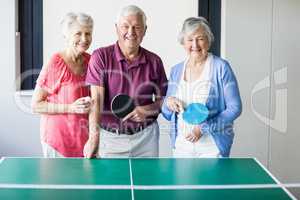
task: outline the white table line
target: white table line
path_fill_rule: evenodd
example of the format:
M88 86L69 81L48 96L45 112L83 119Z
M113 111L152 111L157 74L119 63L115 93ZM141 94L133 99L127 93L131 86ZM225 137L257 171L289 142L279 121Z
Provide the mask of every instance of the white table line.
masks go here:
M291 196L292 200L297 200L297 198L288 190L287 190L285 186L282 186L285 184L281 184L281 182L267 169L258 159L254 158L254 159L263 169L267 174L273 178L273 181L274 179L276 183L281 186L281 187L289 196L290 198Z
M130 184L131 190L132 200L136 199L134 197L134 188L133 181L132 170L131 159L129 159L129 166L130 180Z
M71 184L67 185L61 184L19 184L6 184L2 183L1 185L0 183L0 188L11 188L46 189L126 189L135 190L133 189L140 190L164 190L169 189L169 190L192 189L256 189L273 188L300 187L300 184L294 184L296 183L290 184L253 184L231 185L131 185L81 185Z
M2 157L0 160L0 164L4 161L6 157Z

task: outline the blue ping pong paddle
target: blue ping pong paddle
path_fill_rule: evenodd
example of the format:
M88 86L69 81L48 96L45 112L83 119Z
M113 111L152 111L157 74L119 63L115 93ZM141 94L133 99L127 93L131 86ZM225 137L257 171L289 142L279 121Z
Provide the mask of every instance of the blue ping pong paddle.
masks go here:
M196 125L201 123L207 119L209 112L207 108L204 104L200 103L190 103L185 109L185 110L182 115L184 121L188 123L189 124Z

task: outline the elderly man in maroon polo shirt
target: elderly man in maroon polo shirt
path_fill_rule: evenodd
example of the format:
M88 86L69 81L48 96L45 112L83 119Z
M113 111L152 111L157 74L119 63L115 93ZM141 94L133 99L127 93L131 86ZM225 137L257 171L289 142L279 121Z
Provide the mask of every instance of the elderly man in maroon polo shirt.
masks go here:
M120 13L115 24L118 40L115 44L95 50L92 55L90 61L86 80L87 84L91 85L91 96L94 103L89 116L89 139L85 146L84 151L85 157L90 158L100 155L100 157L158 157L159 128L156 120L160 110L162 99L166 92L167 80L162 61L159 56L145 49L140 46L147 29L146 22L146 17L143 11L137 6L131 5L123 8ZM112 114L110 110L111 101L117 94L126 94L133 98L136 106L134 110L123 119L119 119Z

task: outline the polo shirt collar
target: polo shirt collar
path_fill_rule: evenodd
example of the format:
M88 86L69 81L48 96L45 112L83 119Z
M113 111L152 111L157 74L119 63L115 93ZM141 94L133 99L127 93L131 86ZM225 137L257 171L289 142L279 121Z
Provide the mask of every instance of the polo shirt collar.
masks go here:
M133 62L132 64L137 65L146 63L145 49L141 47L139 47L139 52L140 50L139 54L138 59ZM124 60L125 62L126 60L126 59L121 50L118 44L118 42L116 42L114 47L116 58L119 62Z

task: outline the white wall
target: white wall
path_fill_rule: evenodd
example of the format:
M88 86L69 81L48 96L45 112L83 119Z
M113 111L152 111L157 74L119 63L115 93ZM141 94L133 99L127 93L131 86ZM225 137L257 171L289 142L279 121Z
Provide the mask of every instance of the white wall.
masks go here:
M282 132L275 128L271 128L270 147L270 167L283 181L296 182L300 183L300 156L299 152L300 140L300 135L299 118L300 108L299 104L300 100L299 84L300 64L299 58L300 50L300 42L299 38L300 34L300 28L299 24L300 16L300 0L273 0L273 26L272 71L275 80L272 86L277 95L276 100L272 102L272 108L271 113L277 114L276 104L280 104L280 96L286 96L287 98L282 99L282 103L285 104L286 112L282 114L286 117L286 131ZM282 69L286 69L285 73L281 74L277 72ZM276 77L276 74L281 75L281 77Z
M225 28L224 32L225 38L221 39L225 41L225 46L222 47L226 55L226 59L230 62L236 74L239 83L243 104L243 111L242 116L236 121L236 134L235 143L233 147L233 155L238 156L246 155L251 156L255 156L265 164L267 164L268 156L268 143L269 133L267 125L260 122L254 114L251 108L251 97L253 87L268 75L269 75L271 66L271 37L272 8L270 5L273 0L266 0L262 1L256 0L252 1L242 0L224 0L223 5L226 15L222 17ZM269 116L269 110L268 108L270 95L267 89L253 95L253 105L258 112L265 116Z
M142 45L161 56L165 65L168 74L171 65L173 65L181 61L184 57L184 52L180 45L177 42L177 35L184 19L190 16L196 16L198 11L198 0L188 0L184 1L180 0L165 0L158 3L157 1L139 0L113 0L109 1L87 0L73 0L71 4L69 0L46 0L43 5L44 11L44 58L46 59L52 54L63 47L64 43L59 24L60 21L66 13L71 11L76 12L85 12L91 15L94 19L95 26L93 36L93 42L90 48L89 52L99 47L108 45L116 42L115 26L114 25L119 9L126 5L134 4L142 8L145 12L148 19L147 21L148 29Z
M224 29L222 34L223 40L222 52L232 65L237 75L239 82L244 108L242 116L237 120L236 127L236 139L233 148L233 156L254 156L268 166L271 170L282 182L289 182L300 183L300 157L299 150L300 142L299 119L298 114L300 110L299 80L300 66L299 56L300 48L300 28L299 24L300 16L300 0L223 0L223 13L222 17Z

